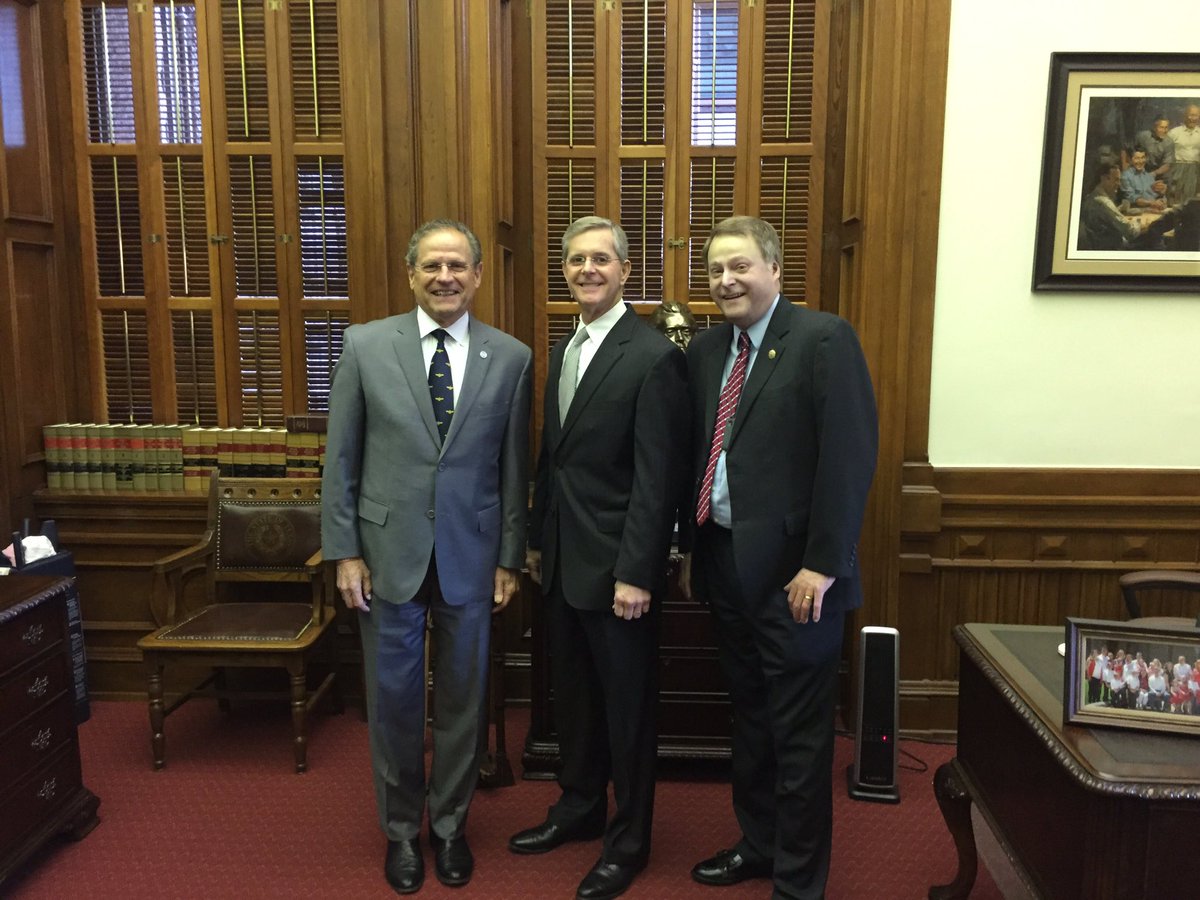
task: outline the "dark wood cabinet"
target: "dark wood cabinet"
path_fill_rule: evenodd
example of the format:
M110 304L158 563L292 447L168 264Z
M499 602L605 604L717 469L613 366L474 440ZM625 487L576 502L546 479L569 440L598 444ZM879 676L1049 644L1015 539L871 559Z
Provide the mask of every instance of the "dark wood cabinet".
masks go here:
M662 608L659 661L658 755L660 759L729 760L731 753L732 707L719 664L711 616L707 608L684 598L677 588L676 563L672 563L669 595ZM553 714L553 690L543 604L538 586L527 582L523 589L531 595L531 707L530 726L522 758L525 778L550 779L557 773L559 749Z
M98 798L83 786L79 747L75 719L75 698L71 646L68 630L67 600L74 580L54 577L14 575L0 578L0 810L0 883L52 836L63 832L79 840L97 824Z

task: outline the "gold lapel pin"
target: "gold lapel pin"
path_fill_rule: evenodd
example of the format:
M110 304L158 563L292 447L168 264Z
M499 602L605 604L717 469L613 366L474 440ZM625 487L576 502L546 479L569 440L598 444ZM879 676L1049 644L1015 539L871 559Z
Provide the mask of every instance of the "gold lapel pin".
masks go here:
M768 359L773 360L776 356L776 350L772 348L768 352Z

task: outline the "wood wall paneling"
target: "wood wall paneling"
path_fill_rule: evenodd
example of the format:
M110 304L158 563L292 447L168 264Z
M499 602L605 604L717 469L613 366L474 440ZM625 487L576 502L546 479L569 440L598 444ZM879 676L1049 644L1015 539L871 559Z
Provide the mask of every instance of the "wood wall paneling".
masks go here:
M60 63L65 54L65 28L57 3L0 0L0 45L7 61L0 75L0 269L0 328L4 333L0 359L0 534L32 512L32 493L45 479L41 426L77 414L80 404L75 360L81 320L76 298L77 281L65 234L65 193L73 189L73 173L62 165L61 147L69 145L69 120L63 108L64 84Z

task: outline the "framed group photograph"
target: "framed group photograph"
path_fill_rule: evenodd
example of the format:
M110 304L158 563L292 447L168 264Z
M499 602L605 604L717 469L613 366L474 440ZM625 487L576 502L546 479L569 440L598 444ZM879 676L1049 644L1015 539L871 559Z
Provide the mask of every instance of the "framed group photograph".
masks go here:
M1033 290L1142 291L1200 291L1200 54L1054 53L1051 59L1033 282Z
M1170 732L1200 736L1200 629L1181 619L1179 627L1122 622L1068 618L1066 626L1064 696L1064 723Z

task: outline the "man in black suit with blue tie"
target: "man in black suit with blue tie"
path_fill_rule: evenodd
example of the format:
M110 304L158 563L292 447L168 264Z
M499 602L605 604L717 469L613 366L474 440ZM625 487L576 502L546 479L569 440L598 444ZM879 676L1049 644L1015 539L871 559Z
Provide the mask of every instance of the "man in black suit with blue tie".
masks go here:
M773 877L775 898L821 898L824 893L831 851L832 769L836 689L845 615L862 603L856 547L877 454L877 421L870 375L851 325L837 316L791 305L780 293L782 257L778 235L766 221L741 215L720 222L704 247L711 293L727 321L694 337L687 352L693 423L694 497L682 539L685 555L681 587L711 609L723 668L733 701L733 806L742 834L734 846L696 864L691 876L704 885L730 885L751 877Z
M528 567L545 594L557 726L562 759L559 781L562 793L541 824L513 835L508 845L515 854L545 853L568 841L604 837L600 858L577 888L579 900L607 900L621 895L648 861L654 792L656 676L660 609L664 599L671 536L686 469L687 411L686 365L683 353L620 300L631 268L625 231L607 219L589 215L573 223L563 236L563 272L581 314L578 328L551 351L545 394L544 421L529 533ZM607 784L611 776L617 810L607 823Z

